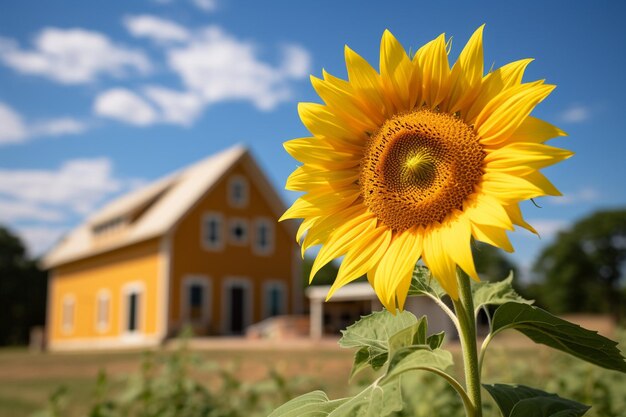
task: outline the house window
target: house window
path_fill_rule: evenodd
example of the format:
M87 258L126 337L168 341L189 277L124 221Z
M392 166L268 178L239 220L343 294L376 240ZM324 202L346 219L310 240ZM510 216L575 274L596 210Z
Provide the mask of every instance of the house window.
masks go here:
M264 313L266 318L286 314L286 293L285 284L280 281L269 281L264 284Z
M229 227L230 241L232 244L242 246L247 244L248 240L248 222L244 219L238 218L234 218L229 221Z
M74 328L75 302L75 297L72 295L65 295L63 299L62 306L62 329L64 333L71 333Z
M123 321L122 319L123 330L126 335L135 335L141 333L143 329L144 310L144 287L142 282L133 282L132 283L126 284L123 289Z
M96 327L99 332L104 332L109 329L110 311L110 294L108 290L102 290L98 292L96 306L97 304L96 321Z
M274 246L274 224L269 218L260 218L255 221L255 226L254 243L253 248L255 253L259 255L269 255L273 252Z
M182 308L181 315L183 321L189 321L195 323L205 323L209 320L210 306L210 282L208 278L203 276L186 276L183 281L183 286L181 308Z
M235 175L230 178L228 186L228 199L229 203L232 207L241 208L248 206L249 194L248 183L245 177L239 175Z
M208 213L203 216L202 225L202 243L204 248L208 250L220 250L224 247L223 230L223 216L218 213Z

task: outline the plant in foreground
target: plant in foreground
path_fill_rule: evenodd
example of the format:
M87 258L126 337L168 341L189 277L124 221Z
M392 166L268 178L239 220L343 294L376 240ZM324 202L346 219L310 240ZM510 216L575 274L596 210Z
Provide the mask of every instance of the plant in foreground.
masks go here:
M597 365L626 372L626 364L613 342L533 307L514 292L509 281L495 284L479 283L470 246L472 238L512 252L506 233L517 225L537 233L522 217L519 202L541 196L561 194L538 170L570 157L573 153L543 144L550 138L565 135L561 130L529 114L555 88L541 81L522 83L522 76L531 59L517 61L483 75L482 26L472 36L451 69L448 62L448 45L443 34L410 56L388 30L382 35L379 73L347 46L345 51L348 82L324 72L322 79L312 77L313 85L325 104L300 103L299 114L312 136L288 141L284 148L302 164L288 177L286 189L305 192L280 219L303 218L296 237L304 251L311 246L322 245L313 265L310 278L332 259L344 257L328 297L342 286L365 274L386 310L363 318L344 332L340 345L357 348L353 373L367 367L383 371L375 382L355 397L331 401L321 392L306 394L277 409L271 416L328 415L388 415L403 409L401 378L407 371L425 370L444 378L461 397L467 416L482 417L481 368L487 346L495 335L508 328L517 329L536 342L560 349ZM484 386L505 416L583 415L589 407L528 387L497 384ZM450 317L458 331L463 351L465 387L445 371L452 363L452 355L441 348L443 334L428 335L426 319L402 311L407 295L429 295ZM489 318L490 332L479 352L476 343L476 311L488 305L499 306ZM443 298L449 297L455 309L450 309Z

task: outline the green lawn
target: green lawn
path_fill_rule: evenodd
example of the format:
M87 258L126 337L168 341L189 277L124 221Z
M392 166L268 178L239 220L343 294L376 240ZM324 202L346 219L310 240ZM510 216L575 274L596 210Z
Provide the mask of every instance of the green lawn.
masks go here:
M67 389L63 417L83 417L94 403L98 375L101 370L106 371L110 387L109 398L118 398L123 391L129 392L128 375L138 375L147 356L141 351L130 352L33 354L25 350L5 349L0 351L0 417L16 417L27 416L46 407L50 395L63 386ZM292 395L319 388L325 390L331 398L338 398L346 394L360 382L371 380L371 374L360 375L347 386L353 355L353 351L341 349L332 344L300 346L291 349L282 345L279 350L267 348L250 348L254 342L242 340L239 347L201 349L193 351L192 376L218 396L225 396L222 388L226 380L223 371L238 385L240 381L246 386L260 386L272 381L275 390L276 381L267 378L271 369L283 377ZM490 346L483 374L485 383L522 383L559 394L594 406L585 417L626 417L626 376L612 371L607 371L535 345L514 333L504 335ZM445 403L454 402L454 398L432 390L443 385L438 382L416 378L412 398L415 408L422 407L425 411L416 415L432 417L428 410L438 401ZM174 349L152 352L153 364L172 357ZM458 345L453 343L446 347L454 352L456 364L460 361ZM266 405L271 407L278 401L275 395ZM154 375L159 369L147 370L143 370ZM486 416L496 416L495 411L490 411ZM233 397L239 399L236 392Z

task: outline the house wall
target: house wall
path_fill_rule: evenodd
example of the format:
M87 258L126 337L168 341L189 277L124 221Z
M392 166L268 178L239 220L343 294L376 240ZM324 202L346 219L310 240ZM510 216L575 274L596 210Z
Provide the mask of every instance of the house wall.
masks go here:
M249 320L248 324L256 323L266 317L264 292L268 282L279 283L284 288L285 314L294 312L294 281L295 243L293 235L287 232L283 224L278 224L276 216L267 201L268 197L257 187L240 162L212 188L184 218L176 228L172 237L170 304L169 314L172 333L178 331L188 320L183 315L188 303L188 290L183 284L185 279L189 277L207 280L210 297L207 313L208 317L204 323L195 323L194 329L197 334L231 334L228 323L229 309L227 293L229 285L244 283L251 292L245 303ZM202 218L208 213L219 214L223 217L222 227L224 242L223 248L218 250L209 250L202 245ZM252 241L254 239L253 226L257 218L267 218L274 226L272 254L264 256L254 253ZM233 207L229 202L228 196L230 180L234 176L240 176L247 179L249 193L248 203L243 207ZM244 220L248 225L248 243L238 245L231 242L229 232L229 221L236 218Z
M159 343L162 326L158 321L160 317L159 291L162 256L159 252L160 240L154 239L117 250L60 266L51 271L49 282L48 339L50 348L54 350L98 347L111 348L139 345L149 345ZM127 301L123 294L134 288L138 288L142 293L139 304L138 331L130 333L125 330ZM97 304L98 294L109 293L108 326L97 326ZM70 329L63 325L63 302L69 299L74 301L73 324Z

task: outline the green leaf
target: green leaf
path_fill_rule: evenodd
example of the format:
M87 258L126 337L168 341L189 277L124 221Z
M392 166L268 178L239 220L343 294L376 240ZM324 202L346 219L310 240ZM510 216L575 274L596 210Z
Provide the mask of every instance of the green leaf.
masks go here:
M395 316L386 310L382 310L363 317L353 325L342 331L342 337L339 341L340 346L346 348L359 348L355 356L355 360L352 372L353 375L357 372L369 365L375 370L379 369L387 362L389 347L389 339L398 332L417 323L417 318L411 313L407 311L398 311Z
M473 298L475 307L475 315L477 315L480 309L487 305L501 305L510 302L515 302L519 303L532 304L533 300L527 300L520 296L514 289L512 285L513 277L513 272L511 271L506 279L498 282L489 282L485 281L473 284L472 287Z
M420 265L416 265L413 274L408 295L411 296L416 296L425 295L441 299L447 294L432 275L430 271L427 267Z
M570 400L562 398L555 394L551 394L534 388L522 385L491 384L483 384L483 386L490 394L495 401L504 417L579 417L585 414L590 408L589 406Z
M438 348L442 345L444 338L445 334L443 331L427 337L426 344L433 350Z
M617 347L617 343L593 331L588 330L553 315L542 309L524 304L510 302L502 305L495 312L492 323L492 334L511 328L518 330L535 342L539 343L570 354L580 359L605 368L626 373L626 362Z
M331 401L324 392L319 390L302 395L291 400L281 406L272 412L268 417L298 417L306 415L308 417L325 417L330 416L331 412L347 402L351 398L345 398Z
M403 406L401 386L401 380L398 378L393 381L383 384L374 383L358 394L354 397L348 399L328 415L328 417L384 417L402 410Z
M385 380L394 378L405 372L413 370L428 370L432 368L442 371L453 365L453 359L452 355L449 351L441 349L431 350L428 345L421 345L417 346L412 346L401 349L391 358Z
M397 332L389 338L389 357L392 357L400 349L414 345L425 345L427 342L427 320L425 315L412 325Z

